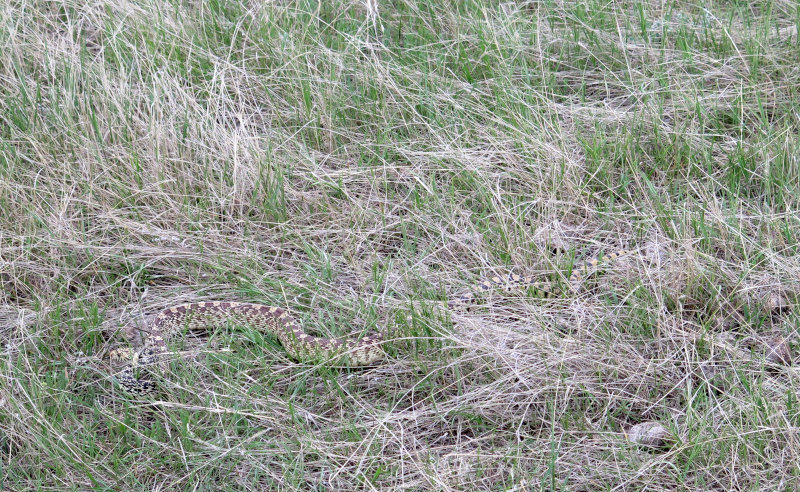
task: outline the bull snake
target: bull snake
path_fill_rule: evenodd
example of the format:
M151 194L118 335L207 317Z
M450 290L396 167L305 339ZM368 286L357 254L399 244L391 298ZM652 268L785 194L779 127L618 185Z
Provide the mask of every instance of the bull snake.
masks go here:
M183 304L166 309L157 315L141 348L137 352L130 348L117 349L110 352L111 360L125 360L128 364L116 375L116 379L124 389L133 394L146 394L155 390L155 383L146 375L137 375L139 368L156 366L163 371L166 365L168 352L166 338L183 328L203 329L231 322L235 324L249 326L272 333L292 358L304 361L320 361L343 358L348 366L364 366L373 364L383 359L382 337L379 333L360 338L340 340L308 335L285 309L260 304L237 302L205 301ZM541 296L548 297L556 294L559 290L537 282L534 276L506 275L487 277L475 285L478 291L488 291L498 287L504 290L534 288ZM579 266L574 268L567 284L573 289L587 271L604 262L609 262L631 252L627 250L617 250L600 259L596 257L585 261ZM466 292L447 302L448 309L470 304L476 300L475 292Z

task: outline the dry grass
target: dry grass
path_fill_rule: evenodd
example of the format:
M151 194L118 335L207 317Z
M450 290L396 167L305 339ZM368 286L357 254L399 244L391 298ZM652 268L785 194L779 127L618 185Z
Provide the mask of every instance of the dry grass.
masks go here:
M4 349L0 358L0 488L15 490L677 490L788 490L798 488L798 371L765 357L764 344L783 336L795 349L800 188L798 12L792 2L724 2L701 10L692 3L562 2L340 2L84 2L13 0L0 7L0 319ZM180 351L154 398L134 399L115 386L103 357L157 311L179 302L224 299L266 303L291 309L309 331L328 336L355 336L379 330L390 340L386 363L359 371L291 361L273 337L234 325L173 340ZM529 295L494 295L470 312L445 313L434 307L492 272L540 273L544 281L562 284L574 261L619 248L635 249L633 254L586 278L580 291L548 300ZM674 442L663 449L647 449L625 441L622 430L651 419L669 427Z

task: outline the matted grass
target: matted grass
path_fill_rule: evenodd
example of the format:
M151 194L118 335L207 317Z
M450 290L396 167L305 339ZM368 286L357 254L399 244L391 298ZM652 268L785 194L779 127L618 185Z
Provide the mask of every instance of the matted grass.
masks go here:
M12 0L0 7L0 448L3 490L789 490L799 488L797 370L768 357L764 347L783 337L796 349L800 170L800 11L793 2L720 2L701 9L691 2L274 2L208 1L83 2ZM288 358L274 337L241 325L183 334L169 344L177 355L154 396L136 399L114 384L106 353L129 341L154 313L173 304L202 300L240 300L289 308L310 332L325 336L358 336L378 330L387 338L385 363L359 370L298 362ZM534 274L561 288L575 262L623 247L635 252L586 277L579 290L544 299L530 293L492 294L471 311L446 312L440 306L487 275L510 272ZM628 442L622 431L645 421L659 421L672 432L671 445L652 450Z

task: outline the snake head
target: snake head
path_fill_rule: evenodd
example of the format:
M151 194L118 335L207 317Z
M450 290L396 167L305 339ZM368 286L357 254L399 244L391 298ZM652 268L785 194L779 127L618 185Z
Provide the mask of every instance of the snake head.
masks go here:
M108 353L108 358L113 362L117 362L121 361L128 362L132 361L136 359L137 353L130 347L125 347L112 350Z
M125 347L112 350L108 353L108 358L112 363L125 363L125 367L111 376L112 380L119 384L124 390L133 395L143 395L153 392L156 384L145 375L137 374L140 370L141 351L137 351L130 347Z

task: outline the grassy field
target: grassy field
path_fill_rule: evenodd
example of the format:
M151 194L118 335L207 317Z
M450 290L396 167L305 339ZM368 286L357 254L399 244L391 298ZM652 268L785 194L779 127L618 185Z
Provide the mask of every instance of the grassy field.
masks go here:
M797 350L800 211L800 8L792 1L658 2L431 2L414 0L353 2L117 1L9 0L0 11L0 490L790 490L800 488L799 372L769 350ZM109 350L139 341L154 313L179 303L213 300L258 302L289 309L308 332L331 338L383 333L387 357L376 366L358 369L291 360L274 336L231 323L208 331L186 330L169 343L175 354L154 395L134 397L115 384ZM554 299L529 291L491 293L469 310L445 308L447 299L472 290L482 278L510 272L535 276L558 292ZM564 287L574 265L621 248L633 252L588 274L575 292ZM655 421L669 430L665 445L651 448L630 441L628 428Z

